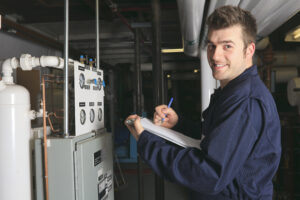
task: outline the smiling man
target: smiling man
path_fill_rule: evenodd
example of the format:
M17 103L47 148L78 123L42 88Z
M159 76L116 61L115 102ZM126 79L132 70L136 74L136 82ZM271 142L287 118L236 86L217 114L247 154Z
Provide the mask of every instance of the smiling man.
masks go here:
M138 140L138 150L140 155L149 166L158 174L167 179L181 184L191 189L192 193L191 198L198 200L222 200L231 199L271 200L273 192L272 179L278 167L281 153L281 139L280 124L277 110L272 96L259 77L256 66L251 62L255 51L256 25L254 17L247 11L231 6L225 6L215 10L207 20L208 29L207 46L207 57L212 70L213 77L220 81L220 86L211 97L210 105L203 113L202 127L197 129L191 124L187 125L184 119L178 116L174 110L164 105L157 106L154 115L154 123L158 125L179 130L190 135L205 136L201 144L201 150L193 148L182 148L172 144L144 130L137 115L130 115L127 119L136 119L133 127L127 126L131 133Z

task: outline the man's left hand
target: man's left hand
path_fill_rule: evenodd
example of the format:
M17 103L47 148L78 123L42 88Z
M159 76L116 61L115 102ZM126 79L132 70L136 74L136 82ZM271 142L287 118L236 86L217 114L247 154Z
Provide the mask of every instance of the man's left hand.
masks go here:
M140 135L144 130L144 129L141 124L141 118L137 115L131 115L129 116L128 116L124 123L135 139L138 140ZM126 124L126 120L135 120L133 124L134 125L130 125Z

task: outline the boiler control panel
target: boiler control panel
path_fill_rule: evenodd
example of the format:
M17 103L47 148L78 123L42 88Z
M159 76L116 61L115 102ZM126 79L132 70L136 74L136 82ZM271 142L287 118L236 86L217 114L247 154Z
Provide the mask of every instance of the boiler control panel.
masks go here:
M105 83L103 79L103 70L98 69L81 63L77 61L74 61L74 92L75 114L75 135L80 135L99 129L104 128L104 91Z

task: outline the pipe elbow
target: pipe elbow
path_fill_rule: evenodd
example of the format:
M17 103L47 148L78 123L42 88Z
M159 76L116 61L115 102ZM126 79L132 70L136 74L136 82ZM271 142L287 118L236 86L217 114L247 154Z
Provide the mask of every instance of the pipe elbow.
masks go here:
M13 69L15 69L20 66L19 60L17 58L13 57L13 58L6 59L3 63L2 65L3 81L6 83L13 83L13 76L12 78Z
M19 60L15 57L11 58L9 58L4 61L2 65L2 71L12 71L12 69L17 69L15 68L19 67Z

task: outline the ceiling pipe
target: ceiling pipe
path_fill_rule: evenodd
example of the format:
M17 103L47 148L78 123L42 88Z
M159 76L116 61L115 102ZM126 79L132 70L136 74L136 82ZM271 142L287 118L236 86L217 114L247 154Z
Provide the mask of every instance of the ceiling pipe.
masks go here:
M135 34L135 30L134 29L125 17L122 15L117 7L117 5L110 0L105 0L105 1L113 13L115 13L128 28L133 34ZM140 37L141 37L140 39L140 43L145 43L143 34L141 34Z
M146 5L143 7L127 7L119 8L118 10L121 12L130 12L143 11L147 11L151 12L151 7L148 7L151 5ZM177 9L177 6L173 4L161 4L161 9L165 10L172 9Z
M63 44L60 42L42 34L35 31L23 25L19 24L4 17L2 17L2 29L5 28L10 28L15 30L16 31L15 35L24 39L32 41L51 48L61 51L63 51ZM71 55L75 57L79 57L83 53L77 50L71 48L70 51Z

